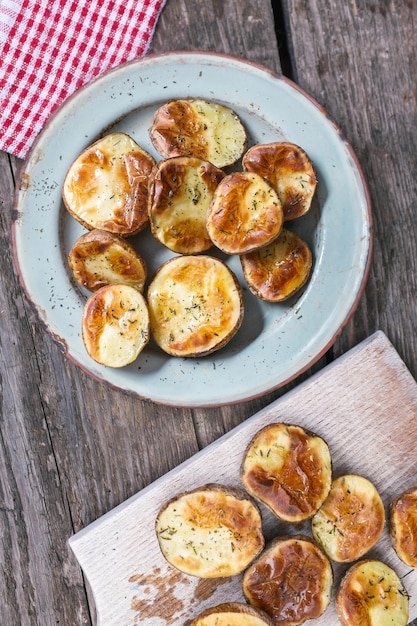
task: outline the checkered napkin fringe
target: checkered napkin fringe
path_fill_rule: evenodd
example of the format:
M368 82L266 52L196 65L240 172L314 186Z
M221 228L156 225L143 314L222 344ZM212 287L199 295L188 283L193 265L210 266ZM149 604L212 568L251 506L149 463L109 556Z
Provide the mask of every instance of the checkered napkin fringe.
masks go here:
M67 97L80 87L106 70L145 54L150 44L158 18L166 0L0 0L0 149L21 158L25 158L34 140L51 114Z

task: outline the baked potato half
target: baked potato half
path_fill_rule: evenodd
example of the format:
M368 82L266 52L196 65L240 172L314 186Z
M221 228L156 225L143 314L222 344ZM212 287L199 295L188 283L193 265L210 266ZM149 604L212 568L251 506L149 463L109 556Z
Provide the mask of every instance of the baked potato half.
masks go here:
M77 283L89 291L93 292L104 286L111 284L124 284L129 285L143 292L147 274L147 268L145 260L128 241L115 234L99 230L92 230L79 237L72 246L68 256L68 264Z
M255 172L267 180L277 192L282 203L285 221L293 220L302 216L310 209L312 200L317 186L317 179L314 167L310 158L302 148L295 144L287 142L274 142L267 144L258 144L250 148L243 157L242 161L243 167L246 171Z
M354 564L346 573L340 585L336 598L336 609L342 626L404 626L408 623L409 605L408 595L397 573L390 567L381 561L368 559Z
M406 564L413 568L417 568L417 488L413 488L404 492L395 498L390 507L390 532L393 546L399 558Z
M114 132L103 137L84 150L71 165L65 177L62 193L64 204L71 215L88 230L97 229L108 231L125 237L132 236L143 230L148 223L147 201L148 195L148 179L156 161L129 136L120 132Z
M207 229L212 242L221 250L227 254L241 254L268 244L278 236L281 230L283 222L282 206L277 194L269 184L259 175L247 172L234 172L224 177L217 187L215 191L207 212Z
M82 338L88 354L97 362L108 367L119 368L133 362L148 343L150 334L148 307L143 295L136 289L130 286L117 284L102 287L91 295L85 305L82 318Z
M251 604L267 613L279 626L296 626L310 619L315 619L322 615L330 603L333 581L333 573L331 565L325 554L309 537L302 535L277 537L248 568L243 575L242 587L245 596Z
M275 626L275 624L267 614L243 602L228 602L212 607L207 608L191 621L188 626Z
M261 513L256 505L243 490L218 484L208 484L176 496L162 506L156 518L155 530L162 554L170 564L186 574L203 578L216 578L236 575L245 569L261 551L264 546Z
M284 227L277 238L267 245L247 253L240 255L242 269L245 280L250 290L256 297L269 302L283 302L299 291L308 281L310 277L313 263L312 253L308 245L300 236Z
M206 214L214 192L220 181L224 176L224 172L207 161L194 157L174 157L160 161L154 169L149 182L149 194L148 207L151 231L155 238L172 251L182 254L194 254L208 250L213 244L208 234L206 224Z
M230 108L219 103L200 99L180 99L168 101L155 112L149 134L155 149L165 158L176 156L195 156L208 161L221 168L235 164L240 159L246 148L247 142L247 137L245 128L237 114Z
M274 423L264 427L252 438L245 451L240 471L242 484L250 495L267 506L275 516L286 522L297 523L312 517L324 502L330 490L332 474L332 465L329 447L323 439L299 426L282 423Z
M172 356L192 357L206 355L225 346L236 333L241 325L243 317L243 301L242 290L234 273L219 259L205 255L198 256L184 255L171 259L158 268L149 285L147 295L150 316L152 336L160 348Z
M382 533L385 523L385 512L383 503L379 494L373 483L363 476L348 473L333 480L329 494L325 501L312 519L312 532L315 539L332 561L347 563L358 559L365 555L378 541Z

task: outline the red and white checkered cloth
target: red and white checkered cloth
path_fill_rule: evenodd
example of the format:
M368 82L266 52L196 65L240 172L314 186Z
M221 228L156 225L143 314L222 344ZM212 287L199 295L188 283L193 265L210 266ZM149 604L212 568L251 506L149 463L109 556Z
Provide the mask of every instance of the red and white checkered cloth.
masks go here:
M166 0L0 0L0 149L24 159L36 137L53 111L74 91L107 69L145 54L151 41L157 20Z

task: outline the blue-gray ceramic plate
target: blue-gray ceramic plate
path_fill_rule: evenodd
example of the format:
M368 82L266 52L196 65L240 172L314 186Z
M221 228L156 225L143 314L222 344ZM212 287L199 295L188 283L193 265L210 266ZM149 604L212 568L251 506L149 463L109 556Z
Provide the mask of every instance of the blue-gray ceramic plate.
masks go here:
M16 218L13 228L15 262L23 286L49 331L63 345L69 358L94 377L120 389L163 404L186 407L211 406L235 403L262 395L291 381L317 361L331 346L357 306L368 274L372 243L372 226L369 196L361 169L352 150L323 109L310 97L290 81L248 61L225 55L195 52L179 52L147 56L112 70L78 91L54 114L36 141L24 166L16 201ZM84 230L64 209L61 198L61 187L70 163L90 144L105 133L121 129L159 160L147 134L154 111L168 99L197 97L220 102L234 109L241 118L248 132L249 145L286 139L301 146L313 161L319 181L313 206L308 214L288 225L310 244L314 257L314 270L310 281L300 294L284 304L265 303L254 297L245 286L238 257L230 257L225 260L239 278L244 291L245 314L242 327L226 347L203 358L177 358L168 356L151 342L132 365L121 369L101 367L86 354L81 335L81 316L87 294L75 286L67 266L66 258L71 245ZM148 230L133 240L147 262L149 278L161 263L174 255L155 241Z

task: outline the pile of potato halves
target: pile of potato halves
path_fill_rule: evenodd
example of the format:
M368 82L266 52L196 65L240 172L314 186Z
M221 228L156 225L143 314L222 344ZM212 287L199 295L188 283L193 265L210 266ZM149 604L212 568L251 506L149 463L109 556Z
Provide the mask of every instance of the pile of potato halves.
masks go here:
M374 483L359 474L349 474L333 477L331 453L327 444L321 437L295 424L272 423L260 429L251 440L243 454L240 469L241 488L214 483L208 484L177 495L163 505L157 515L155 529L162 554L171 565L188 575L204 578L222 578L242 574L242 589L246 602L233 600L207 608L187 623L192 626L295 626L322 615L330 603L333 585L332 562L349 564L336 593L336 611L342 626L407 626L409 610L409 597L397 573L384 562L365 556L379 540L386 522L384 505ZM412 568L417 568L417 487L401 494L391 503L389 525L394 548L399 558ZM277 519L289 524L311 521L312 538L304 534L287 534L275 537L266 544L262 528L262 514L260 504L264 505Z
M240 328L244 312L241 284L225 262L207 253L213 246L226 255L239 255L246 285L256 297L269 302L280 302L287 299L305 285L311 275L313 255L306 242L288 228L288 222L300 218L309 210L317 183L315 171L308 155L298 146L284 141L247 147L247 133L238 115L228 107L211 101L190 99L170 101L156 110L148 133L153 145L161 158L158 162L126 133L116 132L104 136L81 153L70 166L63 185L63 202L70 214L88 230L75 242L69 254L69 265L77 282L92 293L85 306L82 319L82 336L87 352L98 362L109 367L121 367L134 361L152 337L160 348L169 355L186 357L206 355L224 346ZM176 254L157 269L144 294L148 268L142 255L128 240L148 227L157 241ZM230 171L238 162L243 165L238 171Z

